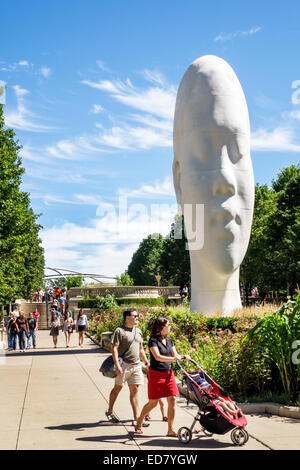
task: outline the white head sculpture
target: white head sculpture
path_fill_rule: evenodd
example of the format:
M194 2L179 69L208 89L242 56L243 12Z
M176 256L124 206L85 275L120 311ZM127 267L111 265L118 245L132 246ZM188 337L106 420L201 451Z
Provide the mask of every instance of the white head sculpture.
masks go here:
M250 152L250 129L248 111L244 94L235 72L224 60L215 56L206 55L194 61L187 70L181 82L177 96L174 121L174 152L173 173L176 196L183 213L188 205L203 205L204 211L203 229L204 240L202 248L193 249L189 240L191 267L191 310L207 314L219 311L228 316L234 309L241 307L239 284L239 267L245 255L249 243L254 203L254 180Z

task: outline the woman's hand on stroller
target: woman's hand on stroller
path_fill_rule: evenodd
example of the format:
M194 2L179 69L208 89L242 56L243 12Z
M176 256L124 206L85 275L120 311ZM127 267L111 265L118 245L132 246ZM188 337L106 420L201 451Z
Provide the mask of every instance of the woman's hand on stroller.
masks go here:
M192 358L188 355L182 355L184 356L180 356L179 361L185 361L183 360L190 361L191 359Z

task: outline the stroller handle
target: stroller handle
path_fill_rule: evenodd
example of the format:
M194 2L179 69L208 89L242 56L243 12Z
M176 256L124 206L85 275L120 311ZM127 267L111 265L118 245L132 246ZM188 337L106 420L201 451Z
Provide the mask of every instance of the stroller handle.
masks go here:
M190 362L192 363L200 369L202 368L192 359L191 358L189 362ZM177 359L176 362L180 369L183 369L179 361Z

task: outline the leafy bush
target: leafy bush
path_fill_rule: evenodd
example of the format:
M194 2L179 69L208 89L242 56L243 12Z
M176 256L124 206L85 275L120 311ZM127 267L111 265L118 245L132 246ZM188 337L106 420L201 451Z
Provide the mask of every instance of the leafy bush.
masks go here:
M156 306L160 307L165 305L167 300L165 297L160 297L158 298L116 298L116 301L118 305L123 306L130 306L128 305L135 306Z
M112 332L119 326L123 323L123 318L122 311L118 308L113 308L109 310L104 310L100 312L92 318L89 322L89 332L99 341L101 337L101 333L108 331Z
M105 297L100 297L89 299L91 298L87 298L83 300L79 300L78 303L78 308L87 308L94 309L107 310L113 308L118 307L118 303L116 301L115 297L112 295L108 295Z
M297 347L300 337L300 296L297 296L295 301L288 301L279 311L273 312L258 321L256 325L249 331L244 341L256 344L255 352L259 351L263 349L265 352L265 356L275 364L278 370L284 391L293 401L297 401L300 391L300 365L299 361L295 360L294 354L295 344Z
M155 298L116 298L111 295L109 295L103 298L87 298L83 300L78 300L78 308L87 308L94 309L98 308L103 310L118 306L118 305L123 307L130 306L146 306L153 307L157 306L160 307L165 305L167 301L165 297Z

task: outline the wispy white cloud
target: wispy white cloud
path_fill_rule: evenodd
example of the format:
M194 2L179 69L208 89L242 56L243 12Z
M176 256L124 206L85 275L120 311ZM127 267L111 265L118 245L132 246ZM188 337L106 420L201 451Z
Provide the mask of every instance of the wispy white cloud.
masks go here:
M158 132L154 128L138 126L130 126L124 123L122 127L118 127L116 126L106 130L103 130L95 140L99 145L110 147L117 149L131 150L140 149L149 149L153 147L170 147L172 144L172 138L169 132Z
M43 66L39 71L39 74L45 78L48 78L52 73L51 69L48 67L47 66Z
M119 193L126 196L128 198L147 199L166 198L175 198L175 194L173 184L171 177L167 177L163 180L155 180L153 184L142 184L139 188L135 189L123 189L119 190Z
M104 109L101 105L95 104L94 104L92 108L91 113L96 114L98 114L104 111Z
M128 114L123 116L121 121L110 128L105 128L102 123L95 123L95 126L99 129L99 133L95 140L100 145L117 149L148 149L152 147L170 147L172 144L172 126L176 95L176 88L166 82L162 74L157 71L146 70L140 72L144 78L153 85L142 88L136 88L128 77L125 81L117 80L102 80L98 81L82 80L82 83L92 88L109 94L112 98L125 106L139 111L138 114L126 113Z
M107 72L111 72L111 71L107 66L104 61L100 60L97 60L96 63L97 65L102 71Z
M101 203L97 206L96 217L89 221L89 225L77 224L70 222L66 222L59 227L55 226L43 231L43 236L42 236L44 247L48 249L55 248L75 248L78 250L84 246L91 244L95 245L116 243L120 244L137 243L142 239L150 234L157 233L168 234L173 220L178 208L176 203L172 201L171 204L163 203L151 204L151 207L140 203L130 203L127 199L121 198L117 204ZM56 202L70 203L70 201L60 201L61 197L47 195L47 203Z
M119 81L113 81L105 80L97 82L92 82L88 80L83 80L82 83L99 90L110 93L113 98L124 105L134 108L165 119L173 119L176 96L176 90L175 86L171 85L167 87L161 86L149 87L145 89L138 89L134 87L129 78L125 82Z
M250 36L255 34L263 29L263 27L259 26L258 27L254 27L248 30L244 31L237 31L229 33L226 33L222 32L214 38L215 43L216 42L221 41L219 42L224 42L235 38L236 37Z
M27 60L22 60L18 62L18 65L22 67L29 67L29 64Z
M33 64L31 64L26 60L20 60L20 61L7 64L4 61L4 66L3 64L0 68L0 71L5 72L18 72L26 70L28 70L33 67Z
M13 110L7 110L5 114L5 122L8 127L10 127L26 131L37 132L49 132L55 129L53 127L47 126L37 122L38 117L31 111L30 111L24 96L30 95L30 91L21 87L17 85L12 86L16 97L17 103L17 109L12 111Z
M162 73L156 70L154 70L144 69L141 73L142 75L147 81L155 83L161 85L159 86L164 86L166 80Z
M261 151L292 152L300 152L300 142L297 142L294 129L290 127L278 127L272 130L264 129L259 129L251 133L251 149Z
M79 272L86 272L98 274L114 277L120 274L126 270L131 260L133 254L139 246L135 243L122 246L114 244L96 245L88 245L85 250L77 246L73 248L61 248L55 247L46 249L45 253L46 263L47 266L59 267L63 267L66 269L75 270ZM48 237L46 233L44 237ZM113 282L112 280L108 282Z

